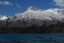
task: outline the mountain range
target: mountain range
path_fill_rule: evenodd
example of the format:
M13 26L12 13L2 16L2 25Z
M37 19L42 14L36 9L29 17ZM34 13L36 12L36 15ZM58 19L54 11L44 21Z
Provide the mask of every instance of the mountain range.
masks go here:
M17 32L21 32L22 33L20 30L22 30L24 33L24 30L26 34L26 32L30 33L30 30L32 33L34 31L34 33L37 29L37 32L36 33L41 31L42 32L50 32L51 31L51 32L55 30L55 32L59 31L63 30L62 33L64 30L63 31L64 25L63 27L64 23L64 9L52 8L45 10L36 8L32 6L30 6L25 12L21 13L14 14L16 15L14 16L7 16L9 17L0 15L0 28L2 29L3 27L3 30L1 31L6 30L6 33L8 30L8 33L10 28L10 31L14 30L16 32L16 28L18 31ZM5 29L5 28L6 28L7 29ZM39 28L40 28L40 29L39 30ZM61 27L61 30L60 29ZM34 30L34 29L35 29L36 30ZM51 29L52 29L53 30L51 30ZM31 30L32 30L33 31L31 31Z
M30 19L35 20L40 20L45 22L49 24L50 23L57 23L59 21L60 22L64 22L64 9L53 8L45 10L39 9L32 6L30 6L25 12L21 13L14 14L16 15L11 17L10 15L10 17L2 16L1 14L0 19L1 20L8 20L6 19L15 20L19 20L23 21L24 20L25 21L32 20Z

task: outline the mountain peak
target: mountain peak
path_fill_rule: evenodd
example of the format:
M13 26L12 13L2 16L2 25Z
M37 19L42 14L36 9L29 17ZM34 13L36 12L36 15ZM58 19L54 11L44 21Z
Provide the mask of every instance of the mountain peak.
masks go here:
M30 6L29 8L28 6L28 10L36 11L39 10L43 10L41 9L35 8L34 6Z

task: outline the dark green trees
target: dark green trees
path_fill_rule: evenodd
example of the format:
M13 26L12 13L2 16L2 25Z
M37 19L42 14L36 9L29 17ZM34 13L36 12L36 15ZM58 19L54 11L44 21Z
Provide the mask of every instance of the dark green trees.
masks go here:
M8 21L0 21L0 33L40 33L38 34L45 33L64 33L64 23L60 22L58 22L55 24L53 24L47 25L46 22L38 20L34 20L24 21L19 20L15 21L10 20L12 21L6 20Z

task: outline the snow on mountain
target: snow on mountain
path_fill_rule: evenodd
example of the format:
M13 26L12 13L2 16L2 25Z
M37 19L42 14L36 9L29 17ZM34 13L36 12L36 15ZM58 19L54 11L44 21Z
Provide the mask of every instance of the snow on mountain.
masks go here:
M1 20L5 20L9 18L6 16L2 16L1 14L0 19Z
M48 25L53 24L57 24L59 22L63 23L64 21L64 9L60 9L56 8L53 9L53 8L45 10L39 9L31 6L27 9L28 10L22 13L18 13L14 15L16 16L12 16L6 17L8 16L2 16L1 14L0 19L1 20L6 20L6 18L9 24L8 26L13 27L21 27L26 26L24 27L35 25L41 26L45 24L48 26Z
M38 10L38 11L43 9L39 9L32 6L30 6L30 8L29 6L27 10L31 10L35 11Z
M23 19L21 18L28 19L36 19L46 21L63 21L64 19L64 9L60 9L54 8L56 9L50 9L44 10L35 8L31 6L30 6L27 11L26 11L22 13L17 13L15 16L19 19Z
M53 8L45 10L39 9L32 6L31 6L27 9L28 10L22 13L18 13L14 16L10 17L9 18L15 20L24 20L22 19L28 20L33 19L42 20L46 22L50 21L54 22L57 21L55 22L60 21L64 22L64 9ZM4 20L8 19L8 17L4 16L0 16L0 20Z

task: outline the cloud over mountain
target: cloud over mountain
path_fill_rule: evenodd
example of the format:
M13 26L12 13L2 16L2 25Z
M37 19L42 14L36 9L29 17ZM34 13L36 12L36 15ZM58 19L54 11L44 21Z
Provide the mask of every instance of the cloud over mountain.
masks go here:
M17 3L15 3L15 4L17 8L21 8L21 6Z
M64 0L53 0L56 6L63 7L64 7Z

